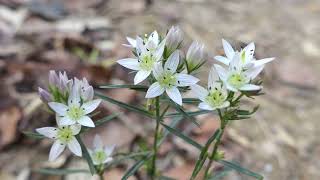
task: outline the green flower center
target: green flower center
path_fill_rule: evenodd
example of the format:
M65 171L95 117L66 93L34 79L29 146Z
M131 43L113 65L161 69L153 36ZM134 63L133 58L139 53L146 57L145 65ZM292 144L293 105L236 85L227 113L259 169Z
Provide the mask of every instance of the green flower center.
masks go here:
M84 111L81 107L74 106L70 107L67 111L68 111L67 114L69 118L76 121L81 118L81 117L85 115L85 112Z
M154 65L155 61L155 60L152 55L151 53L147 53L143 55L139 60L140 65L139 63L141 69L147 71L151 71Z
M175 85L177 81L177 78L170 72L163 72L165 73L161 76L163 77L160 77L158 81L161 87L168 88L169 88Z
M72 129L69 127L63 127L59 129L57 135L58 137L57 138L61 141L65 143L67 143L72 139L73 135Z
M220 106L224 103L226 98L222 93L223 92L221 92L217 90L213 90L211 91L210 91L208 95L205 100L206 100L206 101L210 106L215 107Z
M107 157L106 153L102 150L100 150L95 152L94 153L92 158L95 159L93 160L101 164L104 162Z
M233 86L237 88L239 88L246 84L248 81L247 77L242 73L236 73L232 74L228 79L228 82Z

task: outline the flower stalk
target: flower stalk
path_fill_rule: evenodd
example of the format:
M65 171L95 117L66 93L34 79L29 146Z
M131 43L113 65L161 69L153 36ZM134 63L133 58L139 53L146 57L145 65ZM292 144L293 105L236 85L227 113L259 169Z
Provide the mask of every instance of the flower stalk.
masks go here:
M157 144L158 144L159 135L160 131L159 132L160 127L160 123L162 120L160 114L160 102L159 97L156 97L155 103L156 113L156 126L154 134L154 138L153 151L152 163L151 170L151 176L152 178L156 177L156 163L158 148Z

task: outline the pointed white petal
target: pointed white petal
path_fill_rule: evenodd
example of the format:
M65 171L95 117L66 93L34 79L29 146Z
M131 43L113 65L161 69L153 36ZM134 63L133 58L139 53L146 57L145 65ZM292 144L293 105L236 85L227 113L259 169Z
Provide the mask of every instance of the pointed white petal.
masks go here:
M103 161L104 164L112 161L114 159L111 157L107 157L109 158L106 158L104 162Z
M102 140L100 136L96 134L94 138L93 143L94 150L102 149L103 148L103 144Z
M198 107L203 110L214 110L214 108L213 108L206 103L205 102L201 102Z
M158 61L161 59L161 58L163 54L165 46L166 39L162 40L162 41L157 48L154 53L155 54L153 54L157 62Z
M81 95L84 101L92 100L94 95L94 91L92 86L89 86L89 87L81 89Z
M60 115L61 116L62 116L66 115L68 107L68 106L65 105L61 103L53 102L49 102L48 104L50 108Z
M276 58L271 57L273 58L266 58L259 60L253 61L255 67L263 65L270 62L274 60Z
M81 147L79 143L76 139L77 138L73 137L72 138L68 143L67 145L70 151L74 153L76 156L80 156L80 157L82 156L82 152Z
M194 85L192 85L191 88L192 93L196 95L201 101L205 101L205 99L207 96L209 92L204 88L196 84Z
M227 40L222 39L223 48L226 55L228 59L232 59L234 55L235 52L231 45L226 41Z
M179 64L179 51L177 50L175 51L170 55L168 59L165 63L164 68L167 71L171 71L169 72L175 73Z
M139 70L140 69L140 65L139 64L138 59L130 58L124 58L126 59L121 59L117 61L117 63L129 69L135 70Z
M72 125L76 123L77 122L71 119L67 116L63 116L65 117L61 117L58 122L59 127L60 126L63 126Z
M127 40L132 47L136 47L136 40L132 38L128 37L126 37Z
M227 89L234 92L238 92L238 90L234 87L230 85L230 84L225 81L224 82L224 83Z
M261 74L259 73L264 69L264 65L260 66L259 66L248 69L245 73L246 74L248 78L253 79L259 75L257 74Z
M111 156L111 155L115 148L115 145L110 145L112 146L106 146L104 150L104 152L105 152L107 156Z
M245 58L246 58L245 62L247 63L251 61L253 58L254 53L255 49L255 44L253 42L249 43L244 49L245 53Z
M163 87L162 88L158 82L156 82L152 84L147 91L146 96L144 97L149 98L153 98L158 96L162 94L164 94L162 93L166 90Z
M54 139L57 137L57 128L53 127L45 127L41 128L35 129L37 130L35 131L42 135L44 135L44 136L49 138Z
M159 43L159 36L157 32L158 31L155 31L151 33L148 39L148 41L152 41L155 45L158 45Z
M154 66L153 71L153 75L157 81L159 78L160 78L164 71L162 65L161 61L160 63L158 63Z
M85 114L88 114L95 110L99 105L101 103L101 99L94 99L96 100L89 101L85 103L80 107L84 110Z
M73 105L79 107L81 102L80 93L80 82L78 83L76 83L76 85L72 87L72 89L68 99L68 106L72 106ZM80 81L78 80L76 79L76 81Z
M199 79L191 75L179 73L179 74L176 75L177 79L177 83L176 85L180 87L186 86L190 86L196 84L199 80Z
M208 78L208 88L213 87L213 84L220 79L219 78L219 77L215 69L215 68L212 67L210 70Z
M238 88L242 91L254 91L262 89L261 88L261 86L259 86L252 84L247 84L245 85L240 88Z
M215 64L214 66L217 72L219 77L220 77L221 80L226 80L227 78L227 72L222 66Z
M225 102L220 106L216 108L221 109L222 109L230 106L230 102L229 101L225 101L227 102Z
M88 127L95 127L94 123L91 118L87 116L84 116L80 118L77 122L82 125Z
M170 98L171 99L176 103L180 105L181 107L182 103L182 98L180 93L177 87L171 87L170 89L166 89L166 92L167 94Z
M134 83L135 85L138 84L147 78L151 73L151 71L145 71L141 70L137 72L134 78Z
M75 125L70 125L71 131L72 129L72 134L75 135L79 134L79 133L81 129L81 125L79 124L73 124Z
M226 65L229 65L230 61L228 58L221 56L216 56L213 58L220 62Z
M49 161L54 161L64 150L66 145L60 141L58 140L54 142L50 150L49 157Z
M236 71L241 70L242 66L241 65L240 53L238 52L237 51L230 62L229 69L230 70Z
M139 56L142 54L146 53L147 52L146 48L143 43L143 39L141 37L137 36L136 43L136 49Z

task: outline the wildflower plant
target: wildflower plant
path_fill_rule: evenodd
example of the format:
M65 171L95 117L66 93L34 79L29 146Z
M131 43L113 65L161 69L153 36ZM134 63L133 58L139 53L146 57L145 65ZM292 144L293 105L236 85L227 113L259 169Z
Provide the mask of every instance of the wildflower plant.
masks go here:
M95 92L86 79L69 79L65 73L50 71L49 80L49 88L45 89L39 88L39 95L56 116L57 126L40 128L36 129L36 133L25 133L28 135L40 138L46 137L52 139L54 142L50 151L49 160L54 160L63 152L66 147L77 156L83 156L87 161L92 174L98 174L102 180L104 169L117 162L117 154L112 154L115 146L103 146L101 137L96 135L93 142L93 148L88 149L82 141L80 135L88 130L115 118L117 113L96 121L92 121L92 114L103 100L146 117L154 122L153 142L149 145L139 146L137 152L130 152L120 160L135 158L136 163L124 173L122 180L128 179L144 166L149 179L169 179L161 174L161 170L157 168L158 150L161 145L169 134L176 136L200 151L190 179L217 179L231 170L259 179L264 179L261 175L245 168L236 163L226 160L223 151L219 150L221 139L227 126L235 120L249 119L257 110L259 105L250 110L242 109L241 99L246 97L253 98L262 94L262 82L256 78L264 68L267 63L271 62L275 58L268 58L256 60L254 55L255 47L254 43L250 43L244 48L238 51L233 49L226 40L222 40L225 56L215 56L216 60L224 65L214 64L210 69L206 87L199 85L202 81L195 76L196 72L203 69L203 65L207 62L203 44L196 42L192 42L187 51L182 51L183 41L183 34L180 28L174 25L163 37L156 31L142 37L138 36L134 39L127 36L128 44L123 44L132 50L133 57L128 57L118 60L117 63L135 73L132 84L115 85L109 84L100 86L100 89L111 89L126 88L137 91L145 97L141 105L125 103L104 95L99 92ZM218 116L220 121L220 126L204 144L198 143L177 127L184 119L193 124L195 128L199 128L199 124L195 117L202 114L214 114ZM213 172L212 166L213 162L221 163L225 168L218 172ZM196 106L200 109L196 111L185 110L192 105ZM195 98L183 98L189 91ZM165 123L164 118L171 119L169 123ZM99 98L94 100L94 95Z

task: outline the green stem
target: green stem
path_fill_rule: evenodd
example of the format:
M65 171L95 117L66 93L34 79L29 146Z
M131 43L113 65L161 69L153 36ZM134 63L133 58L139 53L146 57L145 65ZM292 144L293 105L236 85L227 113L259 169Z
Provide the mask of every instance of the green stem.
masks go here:
M214 158L218 150L218 146L220 145L222 136L223 135L226 124L226 122L223 117L220 110L218 110L219 115L221 123L220 128L221 132L217 138L216 143L215 142L212 152L210 157L209 155L209 162L205 170L204 180L208 178L210 169L214 160Z
M151 175L152 179L154 179L156 175L156 161L157 157L158 145L157 147L159 131L161 118L160 113L160 108L159 97L156 97L156 103L155 101L156 111L156 127L154 135L153 153L152 164L151 171Z

